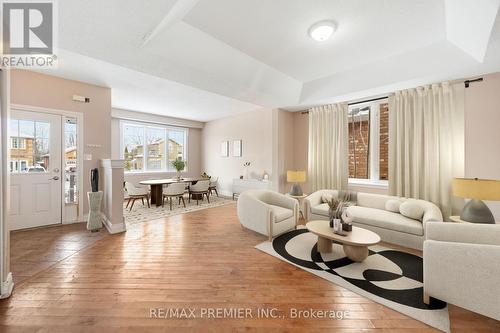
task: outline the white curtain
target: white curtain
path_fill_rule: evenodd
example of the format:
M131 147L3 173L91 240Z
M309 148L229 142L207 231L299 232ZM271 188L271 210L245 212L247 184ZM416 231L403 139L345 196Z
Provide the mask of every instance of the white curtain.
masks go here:
M336 189L343 190L347 189L348 177L348 127L347 104L334 104L316 107L309 110L309 123L308 170L311 188L312 191L323 189Z
M440 207L445 217L450 216L455 203L452 196L451 188L452 178L463 176L464 170L464 90L463 83L452 85L446 82L441 84L436 84L397 92L389 98L389 193L394 195L422 199L433 202Z

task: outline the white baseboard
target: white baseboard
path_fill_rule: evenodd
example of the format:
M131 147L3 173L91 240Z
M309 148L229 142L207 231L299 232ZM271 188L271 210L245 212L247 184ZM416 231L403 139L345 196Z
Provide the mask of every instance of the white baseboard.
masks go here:
M124 232L126 231L126 225L124 221L121 222L123 223L111 223L111 222L104 213L101 212L101 215L103 223L106 228L110 234L114 234Z
M222 191L219 191L219 194L223 196L225 196L229 198L232 198L233 194L233 192L224 190L220 190Z
M87 221L87 214L85 215L80 219L78 219L71 221L63 221L62 224L65 225L80 223L83 223Z
M9 273L6 281L2 281L0 299L9 298L12 293L14 285L13 279L12 277L12 273Z

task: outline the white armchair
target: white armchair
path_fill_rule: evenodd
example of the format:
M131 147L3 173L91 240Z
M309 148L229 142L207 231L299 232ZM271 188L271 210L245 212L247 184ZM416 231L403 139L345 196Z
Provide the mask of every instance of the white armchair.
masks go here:
M267 190L248 190L239 195L237 205L237 213L241 224L245 227L264 235L268 236L270 241L274 237L290 230L295 229L298 221L299 211L299 205L297 200L276 192Z
M475 224L463 223L441 223L429 222L426 226L426 234L427 238L424 243L423 255L424 275L424 301L428 302L430 296L495 319L500 321L500 225Z

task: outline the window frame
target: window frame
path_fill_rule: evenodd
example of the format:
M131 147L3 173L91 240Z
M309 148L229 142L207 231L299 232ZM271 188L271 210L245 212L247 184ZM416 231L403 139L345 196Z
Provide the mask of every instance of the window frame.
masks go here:
M11 142L11 149L26 149L26 138L18 137L20 136L14 137L10 136ZM16 142L16 145L14 145L14 142Z
M188 128L150 122L120 119L120 158L124 160L124 151L125 147L124 140L124 126L130 125L144 128L143 129L143 160L142 169L138 170L123 171L127 174L147 174L170 173L175 173L176 171L170 164L168 159L169 147L169 131L184 132L183 155L185 161L188 154L188 140L189 130ZM147 128L158 129L163 129L165 137L165 142L162 154L163 154L161 161L167 167L164 169L156 169L148 170L148 166L147 164L149 156L149 152L147 148ZM189 172L187 164L186 167L182 172L183 173Z
M369 178L365 179L361 178L348 178L348 185L359 186L377 187L388 188L388 180L380 180L380 167L379 163L380 151L380 105L388 103L388 98L369 102L356 104L348 107L348 116L351 108L362 108L370 105L369 122L369 137L368 158ZM350 138L348 133L348 142L350 142Z

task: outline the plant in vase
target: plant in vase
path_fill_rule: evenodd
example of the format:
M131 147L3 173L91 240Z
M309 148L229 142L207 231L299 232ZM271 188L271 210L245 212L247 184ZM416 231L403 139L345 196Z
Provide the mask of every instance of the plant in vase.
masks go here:
M326 202L329 204L329 210L330 228L335 228L334 232L340 233L344 226L343 217L347 208L346 202L336 199L337 198L332 198Z
M183 159L177 159L173 161L172 162L172 166L176 169L177 173L177 179L180 180L181 178L181 172L184 170L187 163L188 162L181 160Z
M249 178L248 173L248 169L251 164L251 162L246 162L243 164L244 170L244 179L248 179Z
M338 215L338 209L340 202L339 200L335 198L332 198L328 200L327 201L329 208L329 212L330 228L333 228L334 226L334 220L339 218Z

